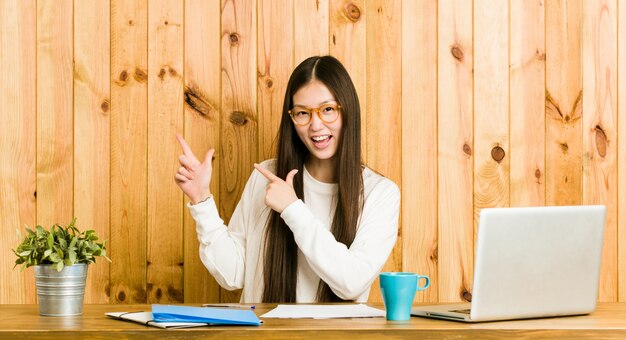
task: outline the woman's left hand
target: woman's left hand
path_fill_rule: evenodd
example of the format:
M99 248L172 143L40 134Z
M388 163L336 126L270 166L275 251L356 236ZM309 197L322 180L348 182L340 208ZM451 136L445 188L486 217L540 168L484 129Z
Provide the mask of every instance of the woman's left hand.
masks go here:
M265 203L266 205L280 214L285 208L298 199L298 198L293 187L293 179L298 170L296 169L291 170L287 175L285 180L283 180L258 164L254 164L254 167L263 175L268 179L269 183L266 190Z

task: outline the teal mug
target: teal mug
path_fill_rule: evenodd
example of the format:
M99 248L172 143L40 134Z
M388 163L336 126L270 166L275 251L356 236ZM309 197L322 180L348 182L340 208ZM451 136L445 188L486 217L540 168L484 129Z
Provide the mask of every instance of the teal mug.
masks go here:
M409 320L410 318L413 301L416 291L420 291L428 288L430 284L430 280L428 276L405 272L384 272L380 274L380 284L381 292L386 311L386 319L397 321ZM420 280L424 281L423 285L419 285Z

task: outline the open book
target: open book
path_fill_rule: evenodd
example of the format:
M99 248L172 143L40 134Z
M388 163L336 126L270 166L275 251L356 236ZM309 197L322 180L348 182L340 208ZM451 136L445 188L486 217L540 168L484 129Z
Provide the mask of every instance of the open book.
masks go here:
M108 317L135 322L150 326L162 328L176 328L195 327L213 325L259 325L262 323L252 310L248 310L221 308L196 307L177 305L152 305L152 312L127 312L105 313Z
M104 314L110 317L121 320L134 322L150 326L161 328L184 328L195 327L208 326L208 323L175 322L158 322L154 321L153 317L152 312L145 312L142 311L138 312L110 312Z

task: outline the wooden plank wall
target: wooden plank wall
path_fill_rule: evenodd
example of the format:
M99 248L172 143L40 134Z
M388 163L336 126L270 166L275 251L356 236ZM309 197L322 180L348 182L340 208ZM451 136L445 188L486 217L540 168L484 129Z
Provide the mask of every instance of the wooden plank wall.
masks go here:
M0 124L2 124L2 136L0 140L0 223L2 230L0 234L0 251L7 255L21 241L15 231L25 224L32 226L36 220L36 136L36 87L36 54L35 50L37 34L36 20L37 14L35 1L0 1ZM0 297L1 302L26 303L35 303L34 276L30 273L19 273L18 269L12 270L15 257L6 256L1 259L0 274L2 278Z
M617 0L604 0L600 1L583 1L583 19L582 46L583 68L582 148L583 158L583 204L603 204L607 206L605 236L600 285L600 300L613 301L617 300L617 198L617 87Z
M147 253L147 285L148 301L164 303L183 301L183 254L182 193L176 186L171 185L171 173L175 173L179 166L171 159L176 159L180 153L176 143L167 143L168 139L183 131L183 28L184 21L183 2L176 0L151 0L148 6L148 146L147 154L148 166Z
M184 136L195 154L202 158L209 149L218 145L220 137L220 60L220 55L214 52L220 50L220 22L216 20L205 20L206 16L212 13L220 13L220 4L216 1L193 0L185 2L185 49L195 53L184 53L185 62L184 69L185 76L184 101ZM184 302L219 301L219 287L215 281L202 264L198 255L198 244L195 224L187 208L183 209L184 213L184 268ZM214 170L210 189L216 200L220 201L219 190L220 176L219 171ZM214 169L219 169L222 161L217 157L213 163Z
M110 96L110 1L101 1L94 3L75 1L74 6L74 27L81 27L74 33L74 144L74 215L81 224L93 226L100 237L106 240L110 239L110 165L110 111L111 107ZM87 292L94 303L109 303L109 282L108 278L110 267L108 261L103 261L97 265L89 267Z
M432 276L432 287L416 296L416 302L459 301L471 298L474 245L480 209L499 206L606 204L608 209L600 293L601 301L626 301L625 251L626 199L620 199L626 180L625 123L617 118L624 110L619 99L626 94L626 72L618 72L626 63L626 9L615 0L519 0L499 1L475 0L161 0L139 1L117 0L8 0L0 2L0 220L0 280L0 303L35 303L32 271L11 270L14 259L10 252L19 243L15 230L25 225L67 223L76 215L79 226L95 228L108 243L112 264L100 261L90 269L86 303L148 303L237 301L240 292L222 291L199 261L195 225L185 206L187 202L172 180L180 151L174 135L181 132L200 158L211 148L216 148L212 186L222 217L228 222L254 163L273 156L284 92L290 72L301 61L314 54L333 54L343 62L353 78L361 101L364 162L396 182L403 192L398 242L384 270L417 272ZM369 299L381 301L376 282Z
M436 262L438 282L438 301L447 302L470 298L472 278L473 250L473 165L474 161L473 118L473 61L472 12L471 3L463 0L447 1L444 7L438 3L437 64L437 158L428 161L438 161L437 185L438 237L436 250L433 257ZM405 197L413 190L401 188ZM427 226L417 225L418 233ZM428 65L426 69L435 65ZM459 197L466 198L459 201Z
M110 258L115 265L111 266L109 279L111 291L110 302L115 303L137 303L147 301L146 269L147 265L147 128L148 92L147 88L148 74L148 9L146 3L111 0L111 7L111 141L111 191Z

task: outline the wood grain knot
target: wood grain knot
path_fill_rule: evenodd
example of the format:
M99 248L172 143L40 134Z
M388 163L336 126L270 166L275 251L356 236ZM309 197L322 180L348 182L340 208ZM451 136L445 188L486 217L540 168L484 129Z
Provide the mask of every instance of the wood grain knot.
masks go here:
M552 99L550 92L546 90L545 93L545 101L546 115L557 121L559 121L563 119L563 115L561 112L559 105L553 97Z
M471 302L472 300L472 294L468 291L465 288L461 293L461 297L464 301Z
M161 300L163 294L161 289L159 288L157 288L155 292L155 296L157 300Z
M536 179L540 179L541 177L541 171L538 169L536 169L534 173L534 175Z
M471 146L466 143L464 143L462 149L465 154L469 156L472 156L472 151Z
M136 81L140 83L146 83L148 78L147 73L145 70L138 67L136 67L134 71L133 76Z
M234 124L235 125L242 126L246 124L248 120L246 116L243 112L239 111L233 111L230 116L230 122Z
M35 199L36 197L37 199L37 192L36 191L33 193Z
M134 299L134 301L147 301L147 299L148 299L146 290L141 287L137 287L135 290Z
M128 80L128 72L125 70L124 70L120 73L119 78L119 80L124 83Z
M360 18L361 14L361 11L357 5L353 3L348 3L344 8L346 17L351 21L353 22L357 22Z
M186 104L195 111L199 114L204 117L208 117L210 112L211 107L208 101L202 94L199 90L194 87L186 86L184 92L184 99Z
M464 53L460 46L456 45L453 45L450 50L451 53L454 58L459 62L463 62L464 58Z
M161 80L165 80L164 79L166 73L166 70L163 68L161 68L158 74L158 76Z
M582 98L583 96L582 89L579 93L571 111L572 120L577 120L581 118L582 116Z
M108 112L110 108L110 103L108 99L104 99L100 106L102 112Z
M170 286L168 286L168 295L171 301L173 301L180 302L180 303L184 302L184 295L182 291L183 290L175 289L174 287Z
M168 72L171 77L177 77L178 75L178 73L174 68L168 67Z
M606 157L608 140L606 135L602 128L598 125L595 128L595 138L596 148L598 153L602 158Z
M541 61L545 61L546 60L546 56L545 52L540 51L542 50L537 49L536 51L536 55L537 59Z
M567 153L567 152L569 148L567 143L565 142L561 143L559 143L560 148L563 153Z
M118 293L117 297L118 301L122 302L125 301L126 297L126 296L125 292L122 291Z
M238 44L239 42L239 35L236 33L231 33L229 36L229 41L232 46L234 46Z
M134 25L134 21L133 20L129 20L128 23L129 26L133 26Z
M436 263L437 261L438 263L438 247L435 246L435 247L429 256L431 261Z
M273 86L274 85L273 80L271 77L269 77L265 80L265 84L268 89L271 89Z
M495 146L497 147L492 148L491 153L492 158L498 163L499 163L503 160L505 156L505 151L499 146Z
M164 21L164 25L169 25L169 23L166 19L166 21Z

